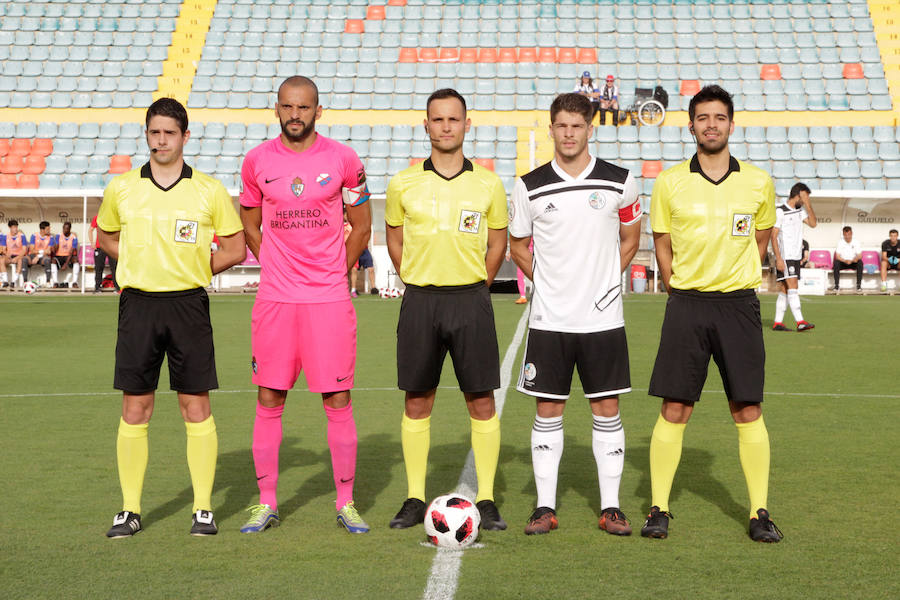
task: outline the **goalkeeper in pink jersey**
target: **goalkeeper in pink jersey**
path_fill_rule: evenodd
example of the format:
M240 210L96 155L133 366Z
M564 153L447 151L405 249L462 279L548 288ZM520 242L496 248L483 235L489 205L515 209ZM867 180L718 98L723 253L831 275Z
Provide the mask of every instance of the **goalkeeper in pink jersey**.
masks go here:
M357 436L349 389L353 387L356 352L356 317L347 286L347 273L366 246L371 230L371 211L364 167L352 148L316 133L315 123L322 113L315 82L305 77L293 76L281 83L275 108L283 133L249 151L242 165L241 215L248 246L261 264L261 279L251 318L252 380L259 388L252 447L260 498L259 504L250 507L250 519L240 530L245 533L260 532L280 523L277 508L278 455L282 439L282 417L286 396L302 369L311 392L321 393L328 424L327 436L337 494L337 521L352 533L365 533L370 529L355 508L352 495L356 464ZM345 243L342 213L344 205L352 230Z

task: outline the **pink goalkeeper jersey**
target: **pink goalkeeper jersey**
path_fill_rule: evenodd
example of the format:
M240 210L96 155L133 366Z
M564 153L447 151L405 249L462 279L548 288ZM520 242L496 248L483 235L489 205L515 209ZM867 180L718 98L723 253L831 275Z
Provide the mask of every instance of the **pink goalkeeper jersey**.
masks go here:
M247 153L242 166L242 189L239 203L247 208L262 207L262 242L260 250L261 279L257 299L277 302L300 303L318 303L340 301L348 298L346 251L344 241L342 188L355 189L358 194L352 204L357 205L368 200L364 168L354 149L318 134L315 143L300 154L285 147L280 137L264 142Z

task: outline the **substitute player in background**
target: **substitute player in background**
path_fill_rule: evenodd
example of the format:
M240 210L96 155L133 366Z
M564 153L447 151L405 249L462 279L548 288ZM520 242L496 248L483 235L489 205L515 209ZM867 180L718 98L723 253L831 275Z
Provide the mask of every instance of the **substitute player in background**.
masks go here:
M78 258L78 240L76 235L71 232L71 222L68 221L63 224L62 233L55 236L53 248L53 262L51 265L53 285L57 288L64 284L64 287L69 287L69 283L58 284L58 272L72 266L72 287L78 287L78 278L80 271L80 266Z
M309 78L294 76L281 83L275 108L282 130L281 135L254 148L247 155L242 166L241 218L249 247L261 265L261 279L252 314L252 382L259 386L252 449L261 502L249 508L250 518L240 530L245 533L259 532L280 523L277 501L278 462L282 435L282 417L287 394L303 369L310 392L321 393L328 424L327 434L336 489L337 522L353 533L366 533L369 529L352 502L356 466L357 434L349 390L353 388L356 353L356 316L347 287L347 273L367 243L371 230L371 212L364 168L355 152L347 146L315 133L315 123L322 113L316 85ZM351 228L345 243L342 213L344 205Z
M483 530L506 529L493 498L493 486L500 450L500 423L495 411L493 390L499 387L499 357L489 287L505 254L508 217L506 195L499 177L464 157L462 147L469 125L464 98L453 89L442 89L432 93L427 102L424 126L432 147L430 158L395 175L388 184L385 214L388 250L395 269L406 286L397 327L398 387L405 391L405 408L401 423L401 439L408 484L408 497L389 525L393 528L407 528L423 522L426 507L425 483L430 437L430 418L444 360L448 350L470 415L471 439L478 485L476 500Z
M28 247L26 236L18 229L18 220L12 219L8 221L9 233L0 235L0 279L3 287L15 287L17 278L16 270L27 273ZM13 265L13 277L11 282L7 282L7 270L9 265Z
M710 357L716 361L738 434L740 459L751 499L749 533L754 541L777 542L783 537L766 510L770 455L769 438L762 416L765 357L759 302L754 291L761 283L761 265L775 220L775 197L773 181L767 173L730 155L727 141L734 128L732 95L717 85L703 87L689 103L689 129L697 143L697 152L691 159L664 171L656 180L652 193L651 220L660 274L669 293L658 352L648 392L663 398L661 412L651 437L650 452L652 507L640 534L645 537L666 538L668 531L670 490L681 455L684 430L704 386Z
M798 331L809 331L815 326L803 319L798 287L803 255L803 243L802 232L804 223L814 229L818 223L810 201L810 188L805 184L800 182L791 187L788 200L776 207L776 221L772 232L771 241L776 263L776 280L779 284L779 292L776 302L776 309L773 327L774 331L791 331L782 324L787 305L789 306L796 322Z
M194 494L191 535L204 536L218 533L210 504L218 449L216 426L210 410L209 390L218 387L208 298L205 289L213 275L245 260L246 252L241 223L223 183L184 164L183 148L190 136L186 109L173 98L160 98L146 112L146 137L150 152L149 163L114 178L106 188L98 217L98 243L107 255L118 260L117 277L123 291L120 297L114 387L124 392L117 441L118 468L123 497L123 510L116 515L107 536L113 538L129 537L141 531L141 494L148 458L148 432L162 360L168 358L171 388L176 391L187 434L187 458ZM219 235L220 249L210 258L209 247L214 234Z
M900 241L898 241L898 231L892 228L889 232L889 238L882 243L881 250L880 272L881 278L881 292L887 291L887 285L886 278L888 270L896 270L900 269Z
M558 96L550 106L550 134L555 146L554 159L515 181L509 226L511 254L519 267L534 283L527 345L517 389L536 398L536 415L531 436L531 451L538 503L525 529L526 534L544 534L557 527L556 498L558 472L564 444L563 413L570 392L573 370L576 365L593 417L592 448L597 465L601 499L600 528L614 535L630 535L632 529L619 506L618 491L624 464L625 437L619 413L619 395L631 389L621 290L621 274L638 250L642 212L635 181L628 170L591 156L587 144L592 132L590 103L583 95L572 93ZM533 238L533 255L528 247Z

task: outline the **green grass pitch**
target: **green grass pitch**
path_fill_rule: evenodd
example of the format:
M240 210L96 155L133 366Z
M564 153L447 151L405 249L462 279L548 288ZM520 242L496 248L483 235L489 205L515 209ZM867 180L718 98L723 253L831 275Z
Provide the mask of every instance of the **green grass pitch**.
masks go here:
M399 301L358 298L359 348L354 406L360 441L355 496L360 511L374 528L369 535L351 536L335 525L334 495L320 399L297 388L288 399L279 490L282 527L255 536L237 532L257 494L250 451L255 392L249 380L249 296L213 296L212 309L221 390L212 394L220 451L213 501L220 534L212 538L189 537L191 492L184 451L185 433L172 392L160 392L150 430L150 459L143 496L144 532L132 539L110 541L103 536L121 502L115 463L115 439L121 400L112 385L116 298L3 295L0 306L6 350L0 396L0 439L3 491L0 495L0 598L248 598L422 598L435 550L421 545L423 530L391 531L386 525L407 494L399 437L402 396L395 388L395 328ZM599 503L587 405L576 388L566 414L566 446L559 479L559 531L531 538L521 532L534 501L529 442L534 403L513 389L507 393L496 497L510 530L482 534L483 547L464 552L456 598L899 598L894 521L898 490L897 436L890 428L898 417L897 299L890 296L803 298L804 315L818 327L808 334L771 332L774 296L762 297L767 357L765 416L773 447L769 507L786 538L778 545L753 544L747 536L747 496L737 453L737 439L715 367L688 429L671 505L674 515L668 540L648 540L636 535L649 502L648 443L660 402L646 394L666 298L630 295L625 302L634 391L621 400L628 443L620 500L637 531L631 538L616 538L596 529ZM467 415L448 363L433 415L428 494L434 496L454 488L469 447ZM502 355L511 341L523 309L509 296L493 297ZM169 390L164 366L160 390Z

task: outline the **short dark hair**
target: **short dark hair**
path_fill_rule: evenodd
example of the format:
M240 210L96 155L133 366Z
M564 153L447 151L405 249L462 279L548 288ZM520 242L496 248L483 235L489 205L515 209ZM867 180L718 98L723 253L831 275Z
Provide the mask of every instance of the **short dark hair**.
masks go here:
M71 227L72 223L69 221L67 221L63 223L63 227L67 226Z
M898 230L896 229L893 229L889 230L889 235L898 233Z
M802 192L811 193L810 189L805 183L799 182L792 186L789 193L789 198L793 198L797 196Z
M164 97L157 100L151 104L147 111L145 121L145 126L149 128L149 124L152 117L157 116L169 117L175 120L178 124L183 135L188 130L188 118L186 109L182 104L173 98Z
M281 90L285 86L298 87L307 86L312 88L314 92L316 105L318 106L319 102L319 94L318 87L312 79L304 76L297 75L286 78L279 86L278 91L279 95Z
M466 102L463 96L457 91L451 88L442 88L432 93L428 98L426 104L426 114L432 101L450 98L455 98L462 104L464 115L466 114L467 108Z
M49 227L50 225L51 224L47 221L41 221L39 224L39 229L43 229Z
M17 226L19 225L18 221L16 219L12 219L8 221L8 227Z
M690 101L688 110L690 122L694 120L696 104L712 101L720 101L726 105L728 112L729 120L733 120L734 110L734 106L731 94L718 85L709 85L703 87Z
M852 227L848 226L845 226L842 228L842 232L846 232L851 231L852 233Z
M562 111L579 114L583 116L588 124L592 122L593 112L591 103L586 96L575 93L564 93L556 97L553 101L550 107L550 111L551 125L555 120L557 114Z

